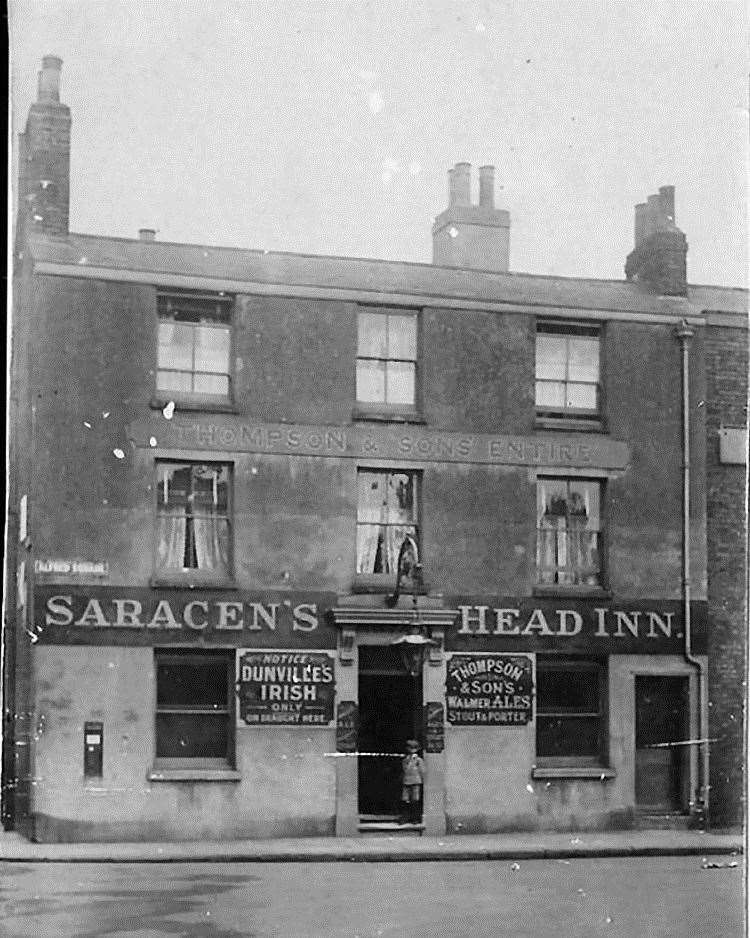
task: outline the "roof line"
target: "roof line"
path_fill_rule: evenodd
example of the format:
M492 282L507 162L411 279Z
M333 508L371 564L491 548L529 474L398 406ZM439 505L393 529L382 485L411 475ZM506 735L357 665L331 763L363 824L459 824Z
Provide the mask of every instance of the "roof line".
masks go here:
M487 268L457 267L426 262L367 257L355 255L317 254L301 252L282 251L219 245L211 245L189 242L175 242L159 240L151 241L142 241L136 238L70 232L68 237L84 238L102 241L114 241L147 246L154 248L161 246L182 247L215 251L226 251L263 256L293 257L326 260L359 261L378 264L395 265L452 271L458 271L473 274L478 273L504 277L541 279L600 284L604 283L626 285L631 283L624 279L567 276L560 274L541 274L519 271L499 271ZM65 237L54 240L65 241Z

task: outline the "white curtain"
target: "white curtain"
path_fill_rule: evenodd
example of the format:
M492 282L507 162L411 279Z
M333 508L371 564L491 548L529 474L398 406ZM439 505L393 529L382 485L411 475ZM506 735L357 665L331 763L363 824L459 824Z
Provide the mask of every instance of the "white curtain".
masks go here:
M158 518L158 560L160 568L181 570L184 566L184 560L187 524L185 511L183 507L161 509Z
M224 574L228 573L228 564L224 534L226 529L225 519L214 516L207 518L193 518L193 527L195 550L198 569L215 571Z

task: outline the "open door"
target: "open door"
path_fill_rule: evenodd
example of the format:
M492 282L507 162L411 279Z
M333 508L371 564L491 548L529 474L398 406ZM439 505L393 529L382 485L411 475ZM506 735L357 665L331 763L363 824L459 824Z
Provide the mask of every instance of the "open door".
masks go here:
M421 742L422 686L421 674L413 676L407 672L399 648L388 645L359 647L359 723L358 752L363 753L377 753L382 755L359 756L358 777L359 813L361 818L393 818L399 814L401 793L401 761L407 739L414 738Z

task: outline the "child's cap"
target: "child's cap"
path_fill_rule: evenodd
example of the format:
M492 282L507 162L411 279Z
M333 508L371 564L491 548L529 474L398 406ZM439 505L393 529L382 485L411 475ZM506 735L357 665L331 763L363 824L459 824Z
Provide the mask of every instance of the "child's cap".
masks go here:
M418 750L419 748L419 744L418 740L410 739L406 741L406 747L408 748L412 748Z

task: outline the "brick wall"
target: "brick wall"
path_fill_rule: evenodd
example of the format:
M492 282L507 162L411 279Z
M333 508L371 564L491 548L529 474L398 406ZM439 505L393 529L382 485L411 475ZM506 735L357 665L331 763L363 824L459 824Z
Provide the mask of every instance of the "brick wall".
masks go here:
M711 748L711 823L715 828L742 822L744 807L744 737L746 674L747 527L745 513L746 467L737 465L722 465L719 460L719 426L743 426L747 420L748 350L746 330L721 327L707 327L705 341L707 392L706 402L708 586L710 642L709 653L709 736L716 739Z

